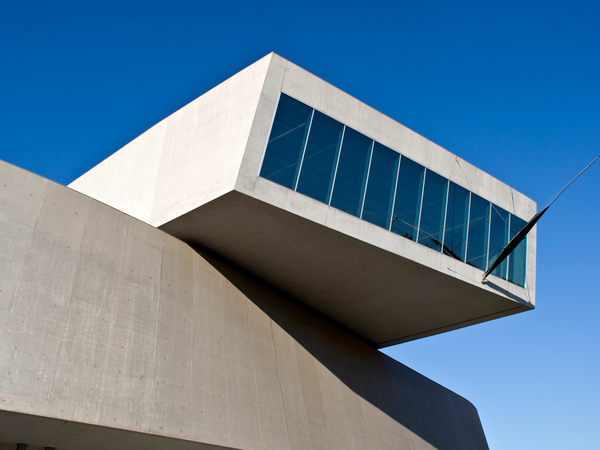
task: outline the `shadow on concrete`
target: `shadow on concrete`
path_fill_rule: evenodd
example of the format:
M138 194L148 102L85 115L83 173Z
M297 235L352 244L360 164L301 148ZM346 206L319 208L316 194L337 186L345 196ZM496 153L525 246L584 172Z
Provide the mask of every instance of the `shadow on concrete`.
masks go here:
M320 314L246 272L199 249L200 254L248 298L353 392L423 439L436 449L453 450L488 449L484 433L475 407L465 399L384 354Z
M495 283L487 279L481 284L483 284L498 292L515 301L520 304L523 304L523 300L519 297L505 289L501 287ZM531 308L533 308L533 306L529 305Z

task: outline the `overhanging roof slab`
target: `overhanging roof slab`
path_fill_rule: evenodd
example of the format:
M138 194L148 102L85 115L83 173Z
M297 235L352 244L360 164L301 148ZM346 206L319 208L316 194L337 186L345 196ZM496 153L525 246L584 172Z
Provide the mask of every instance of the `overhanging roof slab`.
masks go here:
M367 228L366 233L382 240L378 234L384 233L410 247L415 251L447 264L446 273L317 223L239 192L231 192L159 228L186 242L221 256L308 305L377 347L383 347L451 330L527 310L533 307L492 282L480 285L474 281L480 275L478 270L460 263L460 272L451 272L456 260L345 214L346 220ZM334 215L340 212L327 207Z

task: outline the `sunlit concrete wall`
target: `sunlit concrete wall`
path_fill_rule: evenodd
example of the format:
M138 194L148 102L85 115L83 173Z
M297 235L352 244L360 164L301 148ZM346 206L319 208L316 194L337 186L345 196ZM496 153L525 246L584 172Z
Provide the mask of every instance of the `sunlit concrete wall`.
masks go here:
M140 221L77 192L4 163L0 165L0 350L0 441L8 447L19 441L35 447L51 446L61 449L139 448L204 449L221 447L245 449L484 449L488 447L475 409L469 402L372 348L317 314L261 282L208 255L202 255L184 243Z
M93 169L72 183L71 187L148 223L158 226L230 191L234 188L261 92L270 58L265 57L169 116L102 162Z

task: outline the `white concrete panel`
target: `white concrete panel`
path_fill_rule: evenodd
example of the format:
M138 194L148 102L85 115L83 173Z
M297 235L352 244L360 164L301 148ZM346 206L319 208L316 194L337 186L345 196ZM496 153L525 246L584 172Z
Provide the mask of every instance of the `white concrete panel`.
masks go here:
M9 164L0 164L0 272L3 276L0 276L0 346L3 341L15 291L20 281L20 275L33 239L34 229L39 215L48 181L32 174L27 173Z
M13 299L0 349L0 363L4 369L4 382L9 386L5 392L14 407L23 412L42 411L48 395L54 384L54 375L57 359L62 343L65 317L68 313L73 283L77 269L90 199L56 184L48 183L41 208L38 214L31 242L21 273L16 278L20 280ZM19 365L13 363L20 358L34 358L35 364ZM11 393L16 391L24 394L12 399ZM27 211L29 206L22 206Z
M70 187L153 225L160 225L232 190L236 182L271 56L270 54L168 117L72 183Z
M193 318L192 312L193 286L193 256L188 247L180 241L165 240L160 274L161 280L156 342L154 372L152 376L153 383L151 392L153 413L150 422L150 432L157 434L167 433L189 440L192 436L193 413L190 393L193 387Z
M168 118L153 127L99 164L95 168L73 182L70 187L86 194L130 215L146 222L150 220L153 206L160 161L164 145L164 139L169 123Z

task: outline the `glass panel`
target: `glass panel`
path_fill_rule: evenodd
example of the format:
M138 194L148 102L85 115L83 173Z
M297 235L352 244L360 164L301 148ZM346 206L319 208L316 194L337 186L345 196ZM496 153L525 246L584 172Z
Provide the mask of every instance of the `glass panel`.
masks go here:
M261 170L260 176L299 192L410 239L436 250L485 270L525 222L433 172L427 171L419 164L368 138L360 133L282 93L278 106ZM494 270L493 274L524 287L526 274L526 240L524 240L500 266Z
M466 262L482 270L487 270L487 261L490 211L490 202L472 193L471 196L470 217L468 233L468 241L467 258Z
M444 242L444 253L464 262L465 260L467 237L467 229L469 206L469 200L470 192L450 181L449 185L448 202Z
M341 150L331 201L331 206L356 216L360 216L366 180L372 145L372 140L350 128L346 127Z
M407 158L403 157L401 158L399 177L396 192L396 196L391 231L412 240L416 239L421 201L424 172L424 168L420 165Z
M301 156L308 129L312 109L282 93L280 99L268 143L260 175L262 177L289 188L293 189Z
M384 228L389 229L391 217L391 212L400 155L388 148L375 142L371 163L363 210L362 219Z
M522 287L525 287L526 273L526 261L527 239L526 237L511 253L509 257L509 261L508 280ZM526 222L519 218L511 214L511 222L510 227L511 229L510 236L512 240L513 236L525 226Z
M300 176L296 190L319 201L326 203L333 179L335 159L342 135L343 125L335 120L315 110L311 124L309 137L301 166L301 171Z
M505 248L508 243L509 237L509 213L506 211L492 204L491 215L491 223L489 253L489 265L493 264L500 252ZM508 260L506 258L498 267L491 272L492 274L501 278L506 279L507 273Z
M442 245L448 181L439 175L431 171L427 170L424 183L423 198L418 238L419 243L435 250L442 251Z

